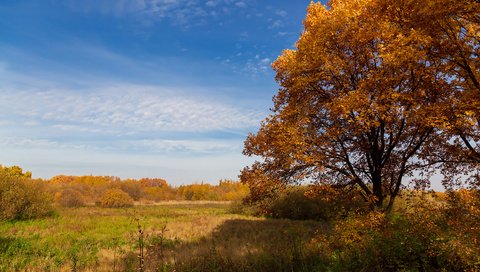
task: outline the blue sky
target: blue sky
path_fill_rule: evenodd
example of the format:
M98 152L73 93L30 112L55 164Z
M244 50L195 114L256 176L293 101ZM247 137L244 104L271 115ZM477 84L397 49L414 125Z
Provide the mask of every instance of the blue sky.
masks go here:
M0 165L18 165L33 172L33 176L47 178L59 174L82 175L86 174L119 176L123 178L162 177L174 184L201 182L215 183L222 178L237 178L240 169L253 161L241 154L245 135L258 129L260 121L268 115L272 96L278 91L270 64L286 48L292 48L302 29L302 23L309 1L237 0L45 0L0 0L0 115Z

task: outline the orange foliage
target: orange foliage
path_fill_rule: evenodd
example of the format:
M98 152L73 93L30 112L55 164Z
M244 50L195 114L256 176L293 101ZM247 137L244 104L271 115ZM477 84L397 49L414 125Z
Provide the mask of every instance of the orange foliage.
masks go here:
M133 199L126 193L119 189L108 189L102 197L99 204L103 207L112 208L129 207L133 206Z
M51 199L46 189L46 185L44 181L36 179L31 179L31 172L24 172L19 166L5 167L0 165L0 221L7 220L15 220L30 219L49 215L52 211Z
M55 193L54 197L54 201L59 205L60 205L64 207L79 207L84 206L86 205L84 197L80 191L71 188L67 188Z
M344 187L358 188L366 200L380 208L389 196L388 211L391 207L406 177L421 174L424 178L419 183L428 185L428 179L440 165L454 165L445 168L448 173L470 167L480 146L479 120L480 102L479 20L480 2L472 0L457 1L453 0L402 1L392 0L334 0L325 5L312 2L308 8L303 30L294 50L284 50L273 65L280 88L274 99L273 113L262 122L260 130L255 134L250 134L245 142L244 155L262 157L260 161L242 171L241 179L257 192L269 193L278 183L293 184L307 181Z
M104 195L107 190L112 189L117 189L126 193L135 201L145 200L150 201L181 200L223 200L227 201L243 199L248 193L248 187L238 182L227 180L221 180L219 185L201 184L185 185L175 188L169 185L166 180L158 178L129 179L123 180L117 177L99 176L71 176L59 175L50 179L48 182L49 191L54 195L57 203L66 206L76 206L85 204L98 202ZM75 204L74 199L82 200Z
M240 200L247 196L249 191L247 186L241 183L229 180L221 180L218 185L204 184L200 184L184 185L180 186L177 190L177 194L180 199L189 200L218 200L227 201Z

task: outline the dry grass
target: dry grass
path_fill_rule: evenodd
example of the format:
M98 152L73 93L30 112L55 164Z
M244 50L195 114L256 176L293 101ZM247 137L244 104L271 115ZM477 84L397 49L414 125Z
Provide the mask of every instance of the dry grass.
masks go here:
M210 256L215 260L223 256L230 262L246 263L251 258L283 251L289 254L292 241L298 238L306 241L319 226L319 223L282 220L269 220L229 213L229 202L189 201L169 201L150 206L140 205L130 208L113 209L96 207L66 208L59 209L58 216L37 220L0 223L0 271L70 271L74 266L80 271L115 271L130 271L136 267L137 239L136 241L137 219L145 230L147 246L147 265L152 270L156 267L164 266L166 270L175 262L178 271L188 271L196 267L199 272L208 265ZM159 244L159 237L163 237L162 244ZM167 230L162 232L164 226Z
M226 205L231 203L231 201L215 201L199 200L195 201L183 200L174 200L160 201L156 202L143 200L144 201L136 201L135 204L137 206L162 206L179 205L183 206L188 205L192 205L196 206L201 205Z

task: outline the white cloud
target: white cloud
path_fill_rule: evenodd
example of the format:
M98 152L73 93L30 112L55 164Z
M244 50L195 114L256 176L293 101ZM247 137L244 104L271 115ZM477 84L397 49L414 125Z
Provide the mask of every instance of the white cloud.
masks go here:
M67 0L65 2L67 6L75 10L82 12L99 12L103 14L112 14L118 16L130 13L138 12L146 8L146 1L142 0L84 0L80 1L74 0Z
M279 28L283 26L284 25L282 21L280 20L276 20L274 21L273 21L269 27L270 29Z
M265 74L271 71L271 65L272 61L270 58L266 57L262 57L259 55L257 55L253 58L248 60L245 67L246 71L252 74L252 75Z
M54 128L62 131L73 132L86 132L100 134L108 132L98 128L93 128L76 125L56 124L51 126Z
M245 2L241 1L237 2L236 1L235 6L242 8L245 8L247 6Z
M218 1L207 1L205 5L209 7L214 7L218 5Z
M275 14L281 17L285 17L289 14L284 10L278 10L274 13L277 13Z
M192 155L221 154L240 154L243 147L243 145L240 141L220 139L200 139L196 140L190 139L147 139L125 140L111 140L107 142L103 142L99 140L78 141L63 141L45 138L13 137L0 137L0 147L6 148L35 149L68 150L67 151L75 150L94 151L127 151L131 153L137 152L143 154L175 154L176 156L184 154Z
M0 113L4 116L10 116L14 115L26 118L31 122L51 123L54 127L64 130L87 130L112 129L128 131L141 131L200 132L231 130L242 130L257 126L262 117L261 113L248 109L241 108L209 98L201 98L162 88L132 85L76 91L72 90L48 90L12 91L0 90Z
M220 0L210 0L206 2L201 0L108 0L85 0L81 1L69 0L66 5L74 10L87 13L94 12L108 15L119 16L133 15L145 22L147 25L154 21L170 20L173 24L185 27L198 24L201 18L211 17L215 17L219 14L229 14L232 7L238 7L243 8L247 7L246 1Z
M0 146L9 148L16 147L32 149L73 149L83 149L86 147L78 144L66 143L61 143L57 141L48 139L36 139L32 138L14 137L6 137L4 138L0 138Z
M241 142L215 139L216 140L188 140L166 139L140 139L142 140L122 141L121 144L129 147L143 149L147 149L151 152L146 153L180 153L184 152L197 154L224 153L236 153L240 154L243 146Z

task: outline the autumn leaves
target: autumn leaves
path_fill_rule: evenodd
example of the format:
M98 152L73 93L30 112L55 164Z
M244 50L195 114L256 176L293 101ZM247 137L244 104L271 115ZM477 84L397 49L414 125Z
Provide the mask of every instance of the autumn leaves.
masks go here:
M311 3L304 23L304 29L294 50L285 50L272 66L277 73L276 79L281 87L275 99L273 114L263 122L260 130L246 139L244 154L263 157L262 161L244 169L241 176L242 180L256 188L306 181L358 189L365 199L374 199L376 207L389 209L406 180L415 179L418 185L428 185L431 176L441 170L445 175L445 184L452 184L453 180L468 173L475 180L474 171L479 161L480 133L478 119L480 112L480 65L479 60L480 4L472 0L457 1L371 0L335 0L324 6L319 3Z

